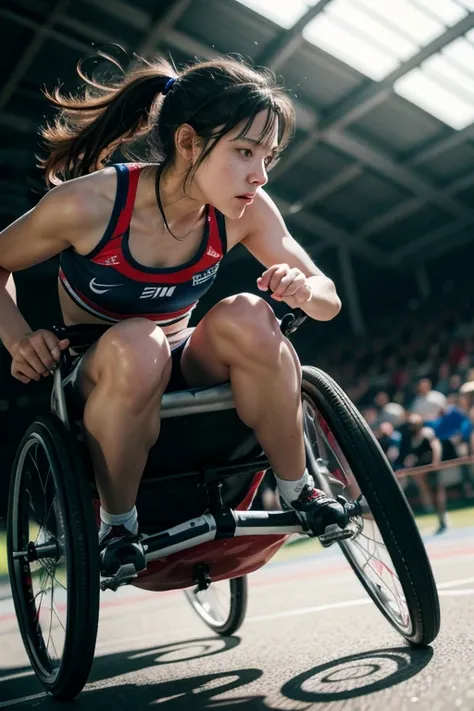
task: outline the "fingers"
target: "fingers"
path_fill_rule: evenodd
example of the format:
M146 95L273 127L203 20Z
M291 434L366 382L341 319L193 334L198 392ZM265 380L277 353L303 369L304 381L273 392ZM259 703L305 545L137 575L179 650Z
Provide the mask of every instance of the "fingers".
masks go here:
M312 294L310 286L307 285L307 279L303 272L297 268L291 268L286 264L282 264L273 266L264 272L257 282L258 287L262 290L270 290L272 293L270 297L278 301L285 301L291 298L292 303L303 304L310 299Z
M262 276L257 279L257 285L260 290L265 291L269 289L270 281L272 279L274 272L282 266L282 265L274 265L265 271Z
M69 347L69 339L64 339L60 340L51 332L44 330L40 330L26 336L18 347L13 359L11 372L13 376L25 384L33 380L38 381L42 376L46 377L53 372L60 358L61 351Z

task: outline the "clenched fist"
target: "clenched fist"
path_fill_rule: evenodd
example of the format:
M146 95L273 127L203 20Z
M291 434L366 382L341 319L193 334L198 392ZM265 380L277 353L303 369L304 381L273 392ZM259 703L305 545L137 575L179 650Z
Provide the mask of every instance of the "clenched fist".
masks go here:
M271 267L264 272L257 280L257 285L260 290L264 291L271 290L271 298L285 303L292 308L300 307L310 300L312 295L311 286L307 283L308 279L302 271L297 268L292 268L285 264L279 264Z

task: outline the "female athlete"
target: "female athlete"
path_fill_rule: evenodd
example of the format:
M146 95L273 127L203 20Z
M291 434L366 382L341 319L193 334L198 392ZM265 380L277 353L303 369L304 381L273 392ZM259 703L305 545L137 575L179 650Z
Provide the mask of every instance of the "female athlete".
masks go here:
M42 164L49 186L54 185L34 208L0 233L0 337L12 357L12 375L25 384L49 375L69 342L44 329L32 331L15 304L11 274L60 254L58 288L64 324L98 324L98 339L76 360L66 382L81 404L86 445L90 452L101 502L99 543L103 553L113 541L115 547L139 542L136 495L148 455L159 434L161 398L165 391L230 382L238 416L253 430L274 471L282 501L301 513L313 531L317 522L346 524L345 508L316 489L305 465L300 387L301 369L295 350L282 333L271 306L257 294L241 293L218 302L193 329L189 325L192 310L214 281L221 259L240 242L265 267L255 286L272 299L303 310L311 318L324 321L334 318L342 306L334 286L290 234L275 204L266 193L267 172L293 136L294 114L291 102L268 70L257 70L237 60L228 58L192 64L178 73L164 59L145 63L124 73L119 82L105 86L81 75L87 84L81 96L47 95L59 111L54 123L43 130L48 152ZM140 139L149 141L149 162L109 165L112 153Z

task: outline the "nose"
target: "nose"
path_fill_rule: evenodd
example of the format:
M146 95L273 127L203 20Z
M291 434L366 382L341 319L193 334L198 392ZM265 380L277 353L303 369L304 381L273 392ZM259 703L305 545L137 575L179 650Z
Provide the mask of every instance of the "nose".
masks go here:
M266 168L262 161L262 164L255 167L252 173L249 177L249 183L258 187L263 186L268 182L268 176Z

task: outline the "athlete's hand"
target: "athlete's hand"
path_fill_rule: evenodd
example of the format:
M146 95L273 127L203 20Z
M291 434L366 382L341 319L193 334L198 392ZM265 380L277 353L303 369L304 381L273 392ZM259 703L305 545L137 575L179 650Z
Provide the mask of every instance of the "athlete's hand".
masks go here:
M260 290L264 291L271 290L271 298L285 303L292 308L296 308L300 307L310 300L312 295L311 287L307 282L307 278L302 271L297 268L292 268L285 264L277 264L266 270L257 280L257 285Z
M53 333L44 329L40 329L28 334L27 334L19 341L13 354L11 370L12 376L27 385L32 380L39 381L42 376L47 377L54 369L60 358L60 353L69 346L69 339L60 339Z

